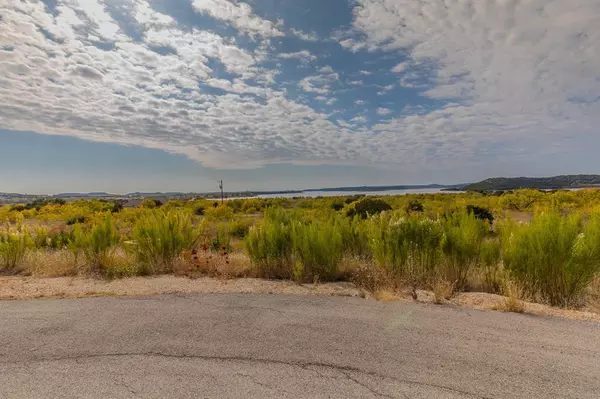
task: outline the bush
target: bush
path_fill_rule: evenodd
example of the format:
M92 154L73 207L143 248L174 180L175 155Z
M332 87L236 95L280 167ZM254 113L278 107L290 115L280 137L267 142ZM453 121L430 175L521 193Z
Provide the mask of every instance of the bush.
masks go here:
M370 220L370 242L376 264L384 268L399 282L413 287L424 286L436 276L436 267L440 258L440 244L443 237L443 233L440 223L429 219L412 217L400 218L384 213Z
M382 199L369 197L366 197L350 205L346 213L350 217L359 216L364 219L370 216L378 214L384 211L387 211L392 209L390 205Z
M494 221L494 217L493 213L489 210L488 209L473 205L467 205L466 209L468 213L474 215L477 219L482 220L486 220L488 221L490 225L492 225Z
M332 205L332 209L336 211L341 211L346 206L343 203L335 202Z
M199 206L195 208L194 213L197 216L203 216L205 211L205 207L203 206Z
M193 229L190 215L178 212L154 212L139 219L134 228L134 237L136 244L136 252L138 260L146 273L169 272L173 270L173 265L177 257L185 250L191 250L195 245L199 236Z
M291 278L294 265L292 256L293 254L293 246L291 235L290 216L282 210L273 208L266 211L265 218L261 223L251 228L245 240L245 247L253 263L257 269L257 277L274 278Z
M230 236L240 239L244 239L248 233L253 223L253 221L249 219L238 219L231 222L230 227Z
M461 212L456 212L446 217L442 222L444 234L441 246L444 257L446 268L445 273L447 280L453 282L457 290L461 290L465 288L469 272L475 267L479 265L481 249L482 244L489 231L489 226L485 222L478 219L472 214Z
M139 205L140 208L150 209L154 209L159 208L163 205L162 201L155 199L147 198L142 201Z
M232 220L234 212L232 208L225 205L219 205L216 207L209 208L205 210L205 217L209 220Z
M69 226L79 223L82 224L86 222L86 217L82 216L75 216L77 217L72 217L67 220L66 223Z
M502 230L502 240L504 264L510 275L528 295L556 306L570 306L578 304L586 288L600 270L600 215L595 213L584 228L580 216L575 214L565 217L556 212L537 215L529 225L518 225L514 223L504 223Z
M293 244L296 263L295 278L298 280L320 280L329 281L336 278L339 264L342 260L344 250L342 235L336 225L327 221L313 221L308 224L297 221L292 224L291 235Z
M73 230L74 238L71 246L74 252L82 250L89 264L94 271L102 273L104 270L104 266L111 252L120 241L118 233L113 223L110 215L105 218L104 223L94 225L88 233L79 228Z
M405 209L407 214L418 212L424 212L424 207L422 203L420 201L416 200L411 200L407 205Z
M24 259L29 240L29 234L20 221L15 230L13 229L7 224L3 230L0 230L0 267L13 271L17 269Z

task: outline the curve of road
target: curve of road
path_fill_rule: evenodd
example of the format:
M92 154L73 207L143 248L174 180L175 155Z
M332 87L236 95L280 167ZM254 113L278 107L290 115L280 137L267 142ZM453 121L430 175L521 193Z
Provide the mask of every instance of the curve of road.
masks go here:
M600 398L600 324L596 323L400 302L384 303L355 298L244 294L181 294L143 297L121 297L0 302L0 398L161 398L264 397L381 398L526 398L561 397Z

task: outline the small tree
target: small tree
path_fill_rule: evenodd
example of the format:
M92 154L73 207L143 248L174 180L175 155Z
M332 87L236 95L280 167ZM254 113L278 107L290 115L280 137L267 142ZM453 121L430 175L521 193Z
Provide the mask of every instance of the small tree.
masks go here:
M490 225L494 223L494 217L493 213L489 210L485 208L473 205L467 205L466 209L468 214L472 214L474 217L480 220L486 220L488 221Z
M422 203L420 201L416 200L411 200L407 205L405 209L407 214L413 213L416 212L424 212L424 207Z
M375 215L385 211L391 210L392 208L388 203L381 199L369 197L366 197L350 205L346 213L348 217L353 217L357 215L364 219L371 215Z

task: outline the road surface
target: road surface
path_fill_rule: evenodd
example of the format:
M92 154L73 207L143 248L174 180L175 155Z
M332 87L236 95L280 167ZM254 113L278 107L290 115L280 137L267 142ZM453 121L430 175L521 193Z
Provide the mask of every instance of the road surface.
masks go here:
M284 398L288 397L353 398L530 398L559 397L600 398L600 324L403 302L383 303L357 298L238 294L182 294L144 297L117 297L62 300L0 301L0 398Z

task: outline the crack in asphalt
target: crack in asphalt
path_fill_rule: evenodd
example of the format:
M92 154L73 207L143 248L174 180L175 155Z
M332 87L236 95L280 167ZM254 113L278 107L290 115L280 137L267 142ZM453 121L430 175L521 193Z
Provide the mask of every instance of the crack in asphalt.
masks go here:
M106 353L90 354L70 356L41 358L23 361L3 362L0 365L14 364L16 365L25 363L42 362L74 361L78 363L84 360L96 358L127 357L133 357L137 356L146 357L158 357L178 359L196 359L212 361L233 361L255 363L270 365L286 365L303 369L315 372L324 377L332 378L325 376L310 367L318 367L330 369L338 371L351 381L369 390L374 394L379 396L392 398L393 397L378 392L367 386L349 375L350 372L366 375L382 379L386 379L402 383L444 390L464 395L481 399L491 399L488 397L458 389L436 384L419 381L409 380L391 376L379 374L375 372L363 370L355 367L317 362L287 361L272 359L258 358L242 356L229 356L173 354L149 351L151 352L128 352Z

